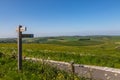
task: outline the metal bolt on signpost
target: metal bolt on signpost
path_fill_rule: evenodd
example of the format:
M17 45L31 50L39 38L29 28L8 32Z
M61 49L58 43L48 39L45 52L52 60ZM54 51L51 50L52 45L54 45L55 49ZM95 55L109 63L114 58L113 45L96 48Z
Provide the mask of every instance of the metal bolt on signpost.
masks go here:
M18 43L18 71L22 70L22 38L33 38L34 35L32 34L23 34L21 33L27 30L27 28L26 27L22 27L22 25L19 25L16 31L18 32L18 41L17 39Z

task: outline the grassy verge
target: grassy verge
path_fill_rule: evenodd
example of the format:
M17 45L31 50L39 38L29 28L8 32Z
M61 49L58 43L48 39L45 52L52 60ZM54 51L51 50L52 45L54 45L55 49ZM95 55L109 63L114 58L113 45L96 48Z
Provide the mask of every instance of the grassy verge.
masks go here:
M23 70L20 72L17 71L17 61L15 57L12 56L14 55L8 56L10 55L5 55L1 53L0 54L0 80L72 80L72 76L74 75L70 74L69 74L63 71L57 70L57 69L50 66L46 64L39 63L27 61L23 61ZM83 78L79 78L76 76L74 76L74 79L77 80L86 80Z

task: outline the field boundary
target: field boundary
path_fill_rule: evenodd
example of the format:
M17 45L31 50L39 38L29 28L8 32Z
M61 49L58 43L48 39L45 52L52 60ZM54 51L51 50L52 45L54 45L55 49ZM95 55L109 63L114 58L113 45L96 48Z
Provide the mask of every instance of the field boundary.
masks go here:
M36 61L40 62L38 61L45 63L46 63L57 68L61 70L63 70L67 72L70 72L76 74L81 77L91 78L97 80L120 80L120 69L111 68L107 67L94 66L88 65L75 64L71 62L71 63L59 61L49 60L42 59L36 58L25 57L24 60L29 60L38 62Z

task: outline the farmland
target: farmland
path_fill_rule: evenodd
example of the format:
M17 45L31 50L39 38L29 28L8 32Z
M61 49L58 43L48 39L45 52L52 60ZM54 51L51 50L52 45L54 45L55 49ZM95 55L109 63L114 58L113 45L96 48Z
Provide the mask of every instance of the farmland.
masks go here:
M83 37L77 36L69 37L62 36L64 37L53 37L41 38L27 39L23 39L23 56L39 58L46 59L50 59L60 61L64 61L69 62L74 61L75 63L91 65L104 66L116 68L120 68L120 37L118 36L87 36ZM0 52L10 56L17 56L17 49L16 40L15 42L9 43L0 43ZM2 68L4 73L4 68L3 70L3 66L7 66L11 65L11 67L10 68L6 67L4 67L5 68L11 69L16 70L16 60L9 60L1 58L1 65L2 63L2 62L6 62L10 63L6 65L2 65L1 70ZM42 64L37 64L28 62L24 62L23 65L25 65L32 64L28 67L23 70L28 70L29 71L28 69L32 67L29 67L31 66L34 68L33 64L34 65L41 68L40 65ZM49 71L53 73L53 76L57 77L59 75L54 75L55 73L52 67L46 72L50 72ZM69 75L67 73L61 72L60 73L63 76L68 76L69 79ZM7 76L12 76L10 72L8 72ZM26 77L22 74L19 74L21 75L16 78L18 78L21 76ZM13 72L13 74L13 75L18 73L17 72ZM34 75L34 72L33 74L35 78L36 71ZM26 71L24 74L28 75ZM55 70L58 71L57 74L58 72L59 74L59 70ZM29 73L32 77L31 73ZM50 73L47 73L44 75L48 74ZM53 78L50 79L53 80ZM57 78L56 80L58 80ZM48 68L48 65L47 66Z

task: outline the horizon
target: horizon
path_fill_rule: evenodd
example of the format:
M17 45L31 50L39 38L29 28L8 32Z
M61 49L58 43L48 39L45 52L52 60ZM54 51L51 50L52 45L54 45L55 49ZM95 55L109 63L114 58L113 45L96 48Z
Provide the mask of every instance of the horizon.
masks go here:
M120 37L120 35L59 35L61 36L57 35L59 36L36 36L32 38L41 38L54 37L77 37L75 36L84 37L88 37L86 36L91 37L97 36L95 37L102 37L100 36L105 37L110 37L115 36L113 37L118 36ZM12 38L17 39L17 35L16 37L0 37L0 39L14 39Z
M22 25L27 27L28 30L25 32L23 33L32 33L36 36L34 37L55 36L61 36L80 35L120 35L120 4L119 6L120 2L119 0L12 0L14 1L6 0L1 0L0 3L1 7L0 8L1 17L0 22L1 29L0 30L0 38L8 38L16 37L17 35L16 30L15 30L18 25Z

